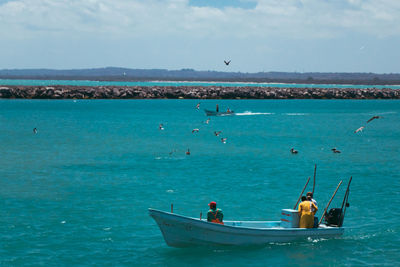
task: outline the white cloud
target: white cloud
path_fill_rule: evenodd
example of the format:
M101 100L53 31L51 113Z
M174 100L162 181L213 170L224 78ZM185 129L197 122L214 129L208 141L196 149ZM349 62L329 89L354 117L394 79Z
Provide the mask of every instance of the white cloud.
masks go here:
M307 38L333 37L344 32L366 33L372 36L383 36L400 35L400 1L396 0L329 0L325 1L317 0L259 0L255 9L245 9L229 7L222 9L210 7L196 7L190 6L188 0L148 0L144 1L136 0L14 0L0 6L0 33L8 38L27 36L50 36L68 34L74 36L88 35L121 36L139 37L156 35L169 36L211 37L218 35L236 38L246 37L279 36Z
M224 5L223 9L210 6L193 6L189 0L0 0L0 68L11 67L50 67L65 68L104 66L122 66L144 68L186 68L227 70L222 60L226 58L234 59L228 69L234 71L291 70L333 70L398 71L398 53L396 45L400 37L400 0L258 0L253 9ZM355 56L354 51L364 51ZM361 45L367 48L360 50Z

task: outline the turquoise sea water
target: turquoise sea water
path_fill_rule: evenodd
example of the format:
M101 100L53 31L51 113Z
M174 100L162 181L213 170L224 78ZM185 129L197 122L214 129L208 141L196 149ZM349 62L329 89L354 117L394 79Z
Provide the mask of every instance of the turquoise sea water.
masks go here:
M276 83L253 83L231 82L190 82L186 81L184 82L162 81L131 82L125 81L100 81L78 80L32 80L10 79L0 79L0 85L16 85L39 86L64 85L81 86L213 86L246 87L278 87L285 88L283 87L306 88L355 88L359 89L374 88L381 89L385 88L400 89L400 85L360 85L338 84L298 84Z
M212 117L207 125L204 111L194 109L198 101L192 100L0 100L0 207L0 266L63 266L80 265L115 266L153 265L160 266L266 266L289 265L352 266L376 265L399 266L400 259L400 101L367 100L204 100L199 107L213 109L218 102L221 109L228 107L238 112L238 116ZM313 176L314 164L317 164L317 181L315 195L320 207L319 216L340 180L344 179L344 185L330 206L335 208L341 204L348 178L353 176L348 209L344 224L346 231L342 237L335 239L313 239L283 244L269 244L264 247L233 248L229 247L177 249L166 245L156 224L148 215L147 208L151 207L169 211L172 202L176 213L197 217L200 212L207 213L207 203L213 200L222 208L227 220L279 220L281 208L292 208L308 176ZM227 139L226 145L212 133L220 130ZM384 117L366 124L367 119L375 115ZM291 146L300 151L296 156L289 153ZM366 125L364 131L356 134L353 130ZM335 147L343 153L332 154L331 147ZM193 128L199 128L199 132L192 134ZM191 156L184 155L189 147ZM158 130L161 122L165 130ZM32 131L36 126L37 134Z

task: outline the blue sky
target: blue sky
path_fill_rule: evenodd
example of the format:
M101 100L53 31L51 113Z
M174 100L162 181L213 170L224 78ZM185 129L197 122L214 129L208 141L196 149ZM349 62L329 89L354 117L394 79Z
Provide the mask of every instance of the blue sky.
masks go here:
M51 68L60 69L104 67L110 66L147 69L158 68L173 69L192 68L198 70L238 71L245 72L276 71L319 72L357 72L400 73L400 0L169 0L0 0L0 69L27 68ZM233 60L228 67L222 61L226 59Z

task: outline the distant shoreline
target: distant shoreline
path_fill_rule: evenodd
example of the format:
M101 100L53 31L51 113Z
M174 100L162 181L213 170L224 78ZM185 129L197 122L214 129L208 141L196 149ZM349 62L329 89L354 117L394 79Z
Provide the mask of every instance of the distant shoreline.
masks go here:
M66 80L24 79L0 79L0 86L4 85L5 86L56 86L60 85L69 86L179 86L177 85L186 86L222 86L227 87L231 86L244 87L248 86L261 87L307 87L332 88L336 87L341 88L376 88L380 89L385 88L400 89L400 83L386 84L363 84L341 83L335 83L331 81L327 83L294 82L268 82L246 81L226 81L204 80L153 80L133 81L125 80L127 81L117 80L92 80L88 79Z
M7 99L400 99L400 90L386 88L382 89L370 88L366 89L344 88L322 88L314 87L310 88L280 87L253 87L255 86L239 87L205 86L74 86L59 85L55 86L0 86L0 98Z
M79 80L102 81L135 82L168 81L175 82L179 81L224 82L265 83L328 84L378 85L400 85L400 73L376 73L354 72L301 72L265 71L252 73L246 72L237 72L229 71L229 67L226 71L202 70L198 70L187 68L178 70L158 69L135 69L115 67L107 67L103 68L73 69L0 69L0 79L22 79L45 80Z
M209 77L201 78L197 77L193 78L183 77L127 77L103 76L102 77L82 76L74 77L76 76L0 76L0 80L38 80L42 81L51 80L78 81L105 82L166 82L189 83L229 83L262 84L306 84L315 85L326 84L349 85L368 85L372 86L376 85L391 86L400 86L400 78L395 80L375 79L368 80L364 79L316 79L276 78L272 79L268 78L217 78Z

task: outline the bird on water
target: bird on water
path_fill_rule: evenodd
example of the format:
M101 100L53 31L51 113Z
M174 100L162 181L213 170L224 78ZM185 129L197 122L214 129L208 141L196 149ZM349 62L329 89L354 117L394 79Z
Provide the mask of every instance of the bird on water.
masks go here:
M366 127L363 126L354 131L355 132L353 133L362 132L362 130Z
M370 118L367 122L368 123L375 119L379 119L383 117L380 116L374 116Z

